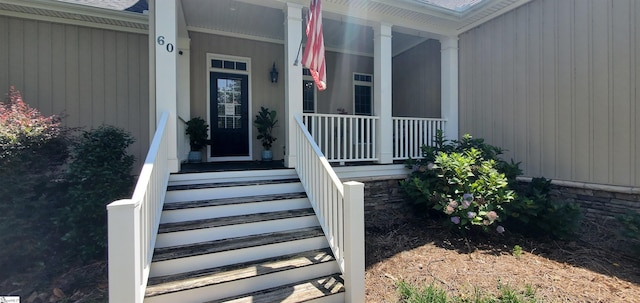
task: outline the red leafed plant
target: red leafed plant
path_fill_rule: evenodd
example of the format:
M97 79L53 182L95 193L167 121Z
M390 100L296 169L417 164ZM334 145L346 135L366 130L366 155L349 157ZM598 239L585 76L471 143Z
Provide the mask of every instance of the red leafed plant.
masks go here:
M52 139L57 138L61 135L62 129L60 123L61 117L54 115L47 117L43 115L36 109L29 106L22 98L21 92L11 86L8 95L8 102L4 103L0 101L0 159L15 156L17 152L27 149L37 148L42 146L47 143Z

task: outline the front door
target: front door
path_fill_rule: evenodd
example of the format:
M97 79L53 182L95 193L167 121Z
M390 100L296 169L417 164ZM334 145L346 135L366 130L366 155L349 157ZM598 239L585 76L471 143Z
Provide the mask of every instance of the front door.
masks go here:
M250 121L248 116L249 112L248 91L248 76L245 74L238 74L218 72L210 72L210 95L211 138L212 140L210 157L214 160L241 160L250 159L249 130Z

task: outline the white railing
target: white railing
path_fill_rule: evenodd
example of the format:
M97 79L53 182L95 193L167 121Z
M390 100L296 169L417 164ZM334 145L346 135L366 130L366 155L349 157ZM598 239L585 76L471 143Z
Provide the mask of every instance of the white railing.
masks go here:
M109 302L142 302L146 287L161 213L164 201L169 174L167 155L167 134L165 130L169 115L166 111L161 117L131 199L119 200L107 205L108 217L108 256Z
M312 137L329 162L373 161L378 160L376 149L376 124L379 123L379 117L348 115L324 114L303 114L303 121Z
M359 303L364 302L365 291L364 282L364 184L357 182L348 182L342 183L317 145L300 117L296 116L295 135L297 142L295 168L298 174L340 268L343 274L345 286L346 303Z
M393 160L405 160L411 158L422 158L422 152L421 147L424 145L433 146L436 133L437 130L443 130L446 119L428 118L393 117Z

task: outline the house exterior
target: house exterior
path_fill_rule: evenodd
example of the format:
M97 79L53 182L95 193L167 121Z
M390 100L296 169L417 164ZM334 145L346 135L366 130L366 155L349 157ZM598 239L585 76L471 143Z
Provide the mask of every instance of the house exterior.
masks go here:
M318 91L297 59L304 37L304 21L308 0L187 0L157 1L0 0L0 38L7 42L0 46L0 87L14 86L21 90L25 100L45 114L65 114L68 127L92 127L107 123L124 128L138 140L131 148L141 169L159 124L166 125L163 135L167 172L178 172L189 150L184 123L193 117L203 117L211 127L212 144L203 154L205 161L259 161L261 146L251 120L262 106L276 110L280 121L273 150L275 160L283 160L286 167L299 169L303 141L295 121L300 118L324 157L332 163L361 162L386 165L338 168L339 175L362 180L373 175L395 177L406 173L398 163L409 157L420 157L419 146L429 143L436 129L443 129L448 140L467 132L506 149L506 157L521 163L525 177L548 177L567 190L564 195L608 215L640 206L640 141L637 87L640 56L640 5L631 0L585 1L519 0L446 1L442 0L323 0L323 20L327 67L327 91ZM271 71L278 71L277 80L272 78Z

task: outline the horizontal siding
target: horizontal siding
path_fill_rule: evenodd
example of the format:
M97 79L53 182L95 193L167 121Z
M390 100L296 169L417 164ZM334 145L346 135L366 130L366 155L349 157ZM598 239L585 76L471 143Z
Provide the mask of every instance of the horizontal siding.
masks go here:
M628 186L640 186L640 116L640 108L637 103L640 66L640 3L633 0L565 0L534 0L527 4L465 33L460 36L460 131L484 138L490 143L507 149L506 156L520 162L526 176L544 176L548 178Z
M25 101L46 115L58 114L64 116L63 122L70 127L79 127L87 130L105 124L117 126L130 132L137 141L130 147L130 151L137 159L135 173L139 171L149 146L148 47L147 36L106 30L0 16L0 40L7 42L0 45L0 92L4 97L12 85L22 92Z

